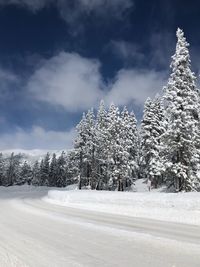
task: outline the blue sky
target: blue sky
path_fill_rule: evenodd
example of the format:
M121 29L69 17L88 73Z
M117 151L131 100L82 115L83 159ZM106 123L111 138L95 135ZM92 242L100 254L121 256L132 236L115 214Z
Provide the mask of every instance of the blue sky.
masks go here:
M134 110L138 118L140 118L144 101L149 96L153 96L162 89L166 82L169 72L170 57L174 53L176 38L175 33L178 26L183 29L190 44L193 70L198 74L200 65L199 60L200 33L199 29L200 19L200 1L173 0L166 1L158 0L48 0L0 0L0 106L0 149L66 149L71 147L73 138L75 133L74 128L80 119L82 112L92 107L97 107L100 99L104 99L107 105L113 102L121 106L125 105Z

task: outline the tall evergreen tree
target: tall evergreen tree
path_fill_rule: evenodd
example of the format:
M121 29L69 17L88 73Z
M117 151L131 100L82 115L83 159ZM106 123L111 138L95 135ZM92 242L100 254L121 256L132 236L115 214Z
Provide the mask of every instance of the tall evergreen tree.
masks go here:
M86 117L84 113L82 119L76 128L77 130L77 137L75 141L75 149L79 156L80 174L79 190L83 186L81 185L88 186L93 189L95 188L96 184L95 155L96 151L95 144L95 119L93 110L92 109L87 112Z
M3 155L4 154L0 153L0 186L4 185L5 181L5 161L3 157Z
M152 131L151 136L152 134L151 143L151 158L149 162L149 169L150 179L151 179L154 186L155 187L162 184L163 180L164 164L162 160L162 149L164 145L161 140L162 135L165 131L164 117L163 100L160 96L157 95L153 101L152 104L152 114L153 114L151 123L152 127Z
M84 171L83 173L84 168L85 154L87 138L87 126L85 113L84 112L81 120L77 126L76 128L77 132L77 136L74 143L74 146L78 161L79 169L79 189L81 189L84 184Z
M166 146L165 153L166 171L169 178L174 185L177 191L189 191L197 189L198 180L196 175L198 167L199 157L199 152L196 145L198 142L197 137L198 127L198 91L195 83L196 78L190 67L190 57L188 47L189 46L182 30L178 28L177 33L177 39L176 51L172 59L171 67L172 71L167 85L165 89L164 97L166 101L167 130L163 138Z
M108 171L107 152L108 147L109 143L108 121L108 117L104 102L102 99L97 113L96 126L96 131L95 140L96 150L97 178L96 189L100 190L105 189L107 189L108 181L109 177L107 171Z
M121 129L121 137L123 150L123 154L124 176L127 177L124 187L130 187L130 186L134 181L137 177L138 167L138 151L139 147L138 140L137 121L133 112L129 113L126 107L123 108L121 120L122 124Z
M66 158L64 150L58 158L57 163L57 169L56 186L59 187L65 187L66 185Z
M38 160L37 159L33 166L32 173L32 185L36 186L40 186L41 185L41 181L40 176L41 175L40 170L40 165Z
M72 150L68 151L67 155L66 156L66 185L76 184L80 181L78 180L80 171L79 168L79 156L73 148Z
M11 186L17 184L18 184L20 175L20 167L21 155L19 154L15 155L14 153L11 153L10 158L9 156L6 170L6 175L5 177L6 181L5 185L7 186Z
M127 168L125 167L127 164L128 157L128 153L124 147L123 144L124 139L123 132L123 126L122 121L118 107L117 107L113 104L111 104L111 105L108 112L108 145L106 153L107 153L108 157L108 168L109 182L109 186L112 190L116 188L117 188L119 192L124 190L124 181L126 180L127 176Z
M40 175L41 185L44 186L49 186L49 182L50 166L50 157L49 153L47 153L44 159L44 160L41 161L40 168Z
M160 156L161 148L161 137L164 132L164 119L163 110L160 97L156 97L153 101L149 97L145 104L144 113L141 125L140 138L141 149L140 166L140 171L142 176L151 180L157 188L158 183L159 183L162 176L163 168L163 164Z
M49 186L56 186L57 182L58 171L58 167L56 155L54 152L53 154L50 165L49 178Z
M140 175L144 178L148 178L149 174L149 170L148 168L151 158L150 149L151 151L152 126L151 124L153 115L152 110L152 100L149 98L147 98L147 99L144 106L143 117L141 122L140 137L140 158L139 162L140 166Z
M32 173L31 166L25 161L21 167L19 178L17 182L18 186L19 185L27 184L30 185L32 180Z
M85 164L88 182L88 186L92 189L95 189L96 185L97 178L96 177L96 148L95 137L96 133L95 124L95 118L94 114L93 109L92 109L88 111L86 115L86 130L87 128L86 135L86 140L85 159Z

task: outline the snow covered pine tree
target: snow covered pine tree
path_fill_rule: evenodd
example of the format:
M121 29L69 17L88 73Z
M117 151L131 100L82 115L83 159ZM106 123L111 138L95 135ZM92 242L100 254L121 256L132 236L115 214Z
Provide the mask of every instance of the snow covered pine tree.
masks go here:
M199 143L199 116L198 112L199 108L199 104L198 91L195 82L196 78L190 67L190 57L188 47L189 46L182 30L178 28L177 33L177 39L176 51L172 59L171 67L172 71L167 85L164 89L164 98L166 102L166 122L167 128L165 133L163 136L163 141L165 145L164 157L166 169L166 176L175 187L176 191L188 191L197 190L199 186L199 183L197 175L197 171L199 163L199 151L198 147Z
M153 101L149 98L146 100L145 105L143 118L141 123L140 138L140 158L139 162L140 166L140 175L145 178L149 179L156 188L159 182L161 184L162 172L162 161L160 157L160 147L161 137L164 131L163 124L164 117L161 99L158 95Z

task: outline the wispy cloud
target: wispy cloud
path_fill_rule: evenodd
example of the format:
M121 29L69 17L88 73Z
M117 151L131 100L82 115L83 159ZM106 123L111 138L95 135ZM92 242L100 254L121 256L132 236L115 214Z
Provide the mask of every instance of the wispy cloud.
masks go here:
M35 12L56 1L50 0L0 0L0 5L3 6L14 5L18 5L22 7L27 8L34 12Z
M62 19L68 23L71 26L72 32L76 34L81 29L83 25L80 25L80 20L86 16L94 15L100 18L104 18L103 22L105 22L105 18L110 21L110 19L122 19L126 17L126 11L130 10L134 5L133 0L75 0L71 1L65 0L0 0L0 6L17 5L21 7L26 8L33 12L36 12L46 7L52 6L56 7Z
M150 35L146 40L146 42L139 45L135 43L122 40L113 40L106 46L105 50L109 50L114 56L122 60L125 66L130 65L145 66L151 69L168 69L173 52L175 49L175 45L176 41L174 33L167 31L158 32L153 30Z
M20 83L20 78L16 75L10 71L5 69L2 67L0 67L0 97L1 101L5 100L12 95L12 92L14 95L14 90L16 85Z
M121 40L120 41L112 40L108 46L107 48L117 57L121 59L126 62L135 61L140 62L144 60L145 58L145 57L144 53L141 52L139 47L136 44L129 42Z
M133 1L131 0L108 0L110 1L104 0L74 0L72 4L70 6L69 1L58 0L58 6L62 16L67 22L73 22L80 18L81 16L85 14L89 15L93 13L94 14L104 17L107 16L110 18L114 17L119 19L123 18L124 12L129 9L133 6Z
M161 32L156 32L152 33L149 41L150 43L150 52L151 50L150 56L151 60L150 65L159 67L164 68L169 68L170 61L171 59L171 54L172 56L174 49L175 51L175 43L176 41L174 33L163 31Z

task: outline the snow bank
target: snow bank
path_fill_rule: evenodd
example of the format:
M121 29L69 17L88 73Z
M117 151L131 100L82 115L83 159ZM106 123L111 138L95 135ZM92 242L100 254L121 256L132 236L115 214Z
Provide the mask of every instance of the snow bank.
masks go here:
M200 193L160 193L148 192L144 193L122 192L94 191L83 190L67 191L50 190L44 199L51 203L70 207L91 210L99 212L103 212L130 216L147 218L161 220L177 222L191 224L200 225Z

